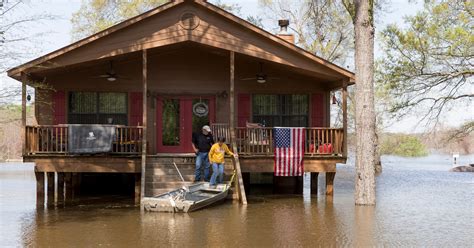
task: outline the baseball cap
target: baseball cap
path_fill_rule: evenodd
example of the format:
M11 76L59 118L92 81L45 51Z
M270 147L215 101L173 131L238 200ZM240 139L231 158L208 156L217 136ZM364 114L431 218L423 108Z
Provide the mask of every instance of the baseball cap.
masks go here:
M201 128L204 130L208 132L211 132L211 130L209 126L207 125L205 125Z

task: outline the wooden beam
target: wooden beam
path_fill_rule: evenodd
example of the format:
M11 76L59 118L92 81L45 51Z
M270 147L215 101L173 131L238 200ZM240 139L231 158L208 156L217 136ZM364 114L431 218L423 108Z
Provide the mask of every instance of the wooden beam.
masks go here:
M326 195L333 195L333 188L335 176L336 173L334 172L327 172L326 175Z
M73 199L73 184L72 173L70 172L66 173L65 174L65 197L66 202L71 202Z
M25 162L31 162L36 164L36 171L41 172L80 172L103 173L140 173L141 170L140 157L132 158L108 157L88 156L78 156L74 157L66 156L29 156L24 159Z
M230 82L229 99L230 115L229 126L230 128L232 141L235 140L235 129L236 125L235 120L235 53L232 51L230 51Z
M54 172L48 172L46 173L47 177L47 205L53 205L55 201L55 187Z
M310 172L311 178L310 182L311 186L311 194L316 195L318 194L318 179L319 173L317 172Z
M243 156L239 157L242 173L248 172L259 173L269 172L274 173L274 160L273 156L250 158ZM326 158L312 158L304 157L305 164L304 169L305 172L336 172L336 163L345 163L346 159L338 157L328 157Z
M61 204L64 203L64 195L65 177L65 173L59 172L57 174L57 202Z
M22 100L22 112L21 133L22 151L22 155L23 157L26 153L26 93L27 77L26 73L22 72L21 74L22 88L22 94L21 92Z
M348 83L347 80L344 80L343 82L342 93L342 101L343 121L343 157L347 157L347 152L348 154L347 148L348 150L347 143L347 135L348 135L347 131L348 127L347 121L347 96L348 98L347 87Z
M232 51L230 51L230 88L229 93L230 115L229 124L231 136L232 148L234 152L237 152L235 129L236 125L235 120L235 65L235 53ZM242 175L242 170L241 172L239 157L234 158L234 166L237 175L235 188L237 189L239 196L240 200L243 205L247 205L246 195Z
M142 144L141 165L141 177L140 198L143 199L145 190L146 163L147 141L147 91L148 93L147 86L147 51L145 48L142 52L142 73L143 93L142 91L143 99L143 116L142 121L143 125L142 136Z
M39 172L35 171L36 183L36 205L39 206L44 206L45 196L45 179L44 172Z
M141 176L140 174L136 174L134 175L135 179L134 196L135 200L135 204L140 204L141 196Z

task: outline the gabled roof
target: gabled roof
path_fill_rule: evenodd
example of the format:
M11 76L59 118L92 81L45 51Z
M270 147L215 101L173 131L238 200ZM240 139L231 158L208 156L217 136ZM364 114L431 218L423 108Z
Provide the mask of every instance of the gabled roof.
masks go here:
M252 56L275 61L275 62L305 69L318 73L322 73L321 68L331 72L341 78L354 82L355 78L353 73L328 61L323 59L256 26L206 1L200 0L174 0L149 11L124 21L104 30L52 52L9 70L8 71L8 76L19 79L21 72L28 72L33 69L40 70L45 67L48 68L53 67L57 64L63 67L65 63L63 58L69 55L79 63L92 58L85 56L78 56L85 53L86 48L90 48L95 44L99 46L100 42L125 30L132 25L145 22L155 17L158 18L166 13L172 12L172 10L188 5L192 5L215 15L220 20L224 19L244 29L240 36L227 32L222 32L223 38L230 44L225 44L220 40L214 40L204 37L206 32L197 30L179 30L169 27L161 33L157 30L153 35L157 35L166 36L173 39L169 41L155 42L152 44L147 44L144 40L138 47L135 40L133 46L128 45L127 49L123 49L98 53L96 59L103 58L154 47L166 45L179 42L188 41L196 42L242 53ZM258 43L247 42L243 37L247 37L245 31L264 39L272 45L267 46L270 50L261 49ZM274 53L279 53L283 49L290 52L273 56ZM238 44L245 44L245 47L239 47ZM160 20L156 23L165 23ZM299 63L296 61L302 61L305 63ZM214 25L216 21L210 25ZM80 61L82 57L84 61Z

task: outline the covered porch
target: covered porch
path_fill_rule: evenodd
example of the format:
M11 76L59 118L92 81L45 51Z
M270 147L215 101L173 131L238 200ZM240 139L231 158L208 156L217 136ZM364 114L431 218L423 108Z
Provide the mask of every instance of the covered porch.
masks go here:
M306 172L336 173L336 163L344 163L347 156L347 86L355 81L352 73L313 55L291 44L291 39L270 34L204 1L175 1L97 34L9 71L9 76L22 81L24 160L37 163L37 172L55 173L108 172L136 174L136 194L143 197L146 187L160 185L164 177L162 165L170 162L169 157L182 158L185 164L192 164L191 136L193 132L199 132L203 125L210 125L215 136L225 136L231 148L241 156L229 163L237 172L237 186L240 200L245 203L242 173L273 173L273 127L305 127L304 159ZM70 152L68 130L71 124L94 124L113 125L115 132L110 151L103 154L75 154ZM330 128L330 107L331 91L342 90L343 123L341 128ZM35 123L26 124L26 85L35 87Z
M329 173L327 193L331 195L336 163L344 163L346 159L346 81L331 82L307 75L294 68L232 52L193 44L183 44L177 47L143 50L141 58L134 54L116 57L112 60L103 60L39 73L35 76L48 78L54 86L54 91L37 89L38 97L48 104L37 103L36 114L38 125L25 125L25 139L24 155L25 161L37 162L38 173L45 172L67 173L72 171L93 172L114 171L118 173L136 173L136 186L143 184L141 178L146 178L147 156L173 155L177 157L192 157L191 138L193 132L199 132L202 125L210 125L215 137L224 136L229 144L240 156L237 162L230 163L239 171L237 178L244 193L244 173L272 173L274 156L273 126L294 126L305 127L305 172L318 173ZM79 155L70 153L68 145L68 124L98 124L115 125L116 133L110 152L103 155L114 159L106 163L94 155ZM340 86L343 93L344 127L340 128L330 128L330 94ZM95 77L107 69L112 63L119 76L114 82ZM256 78L263 63L268 80L264 83L258 83ZM196 106L204 108L204 113L197 113ZM102 114L101 109L116 111ZM208 57L207 61L199 61L202 56ZM46 160L50 165L46 167L42 166ZM186 76L178 72L187 71ZM146 189L142 188L135 191L142 192ZM81 159L84 166L77 164ZM132 169L127 166L133 161ZM317 183L317 176L312 180ZM66 81L70 84L60 84ZM203 70L206 74L200 75Z

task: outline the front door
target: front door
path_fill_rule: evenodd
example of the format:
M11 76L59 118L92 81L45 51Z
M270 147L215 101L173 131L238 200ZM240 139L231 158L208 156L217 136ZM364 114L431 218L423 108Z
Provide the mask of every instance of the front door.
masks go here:
M157 153L186 153L193 152L191 143L192 141L192 133L200 131L203 125L208 125L214 121L215 117L215 101L214 97L178 96L162 96L157 98L157 126Z

